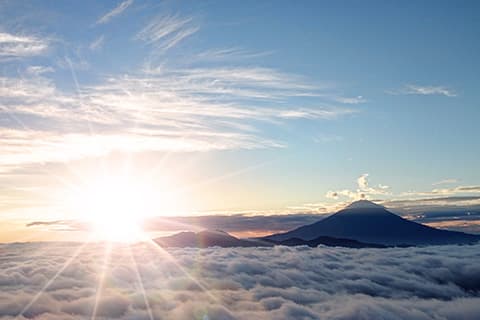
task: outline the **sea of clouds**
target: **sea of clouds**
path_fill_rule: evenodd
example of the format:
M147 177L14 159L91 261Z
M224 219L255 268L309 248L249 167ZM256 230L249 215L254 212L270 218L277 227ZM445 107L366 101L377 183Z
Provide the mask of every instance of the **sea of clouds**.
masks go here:
M300 247L179 249L163 250L150 243L135 245L122 245L61 243L0 244L0 319L92 319L92 314L98 319L280 319L473 319L480 319L480 245L468 246L437 246L418 248L360 249L320 247L316 248Z

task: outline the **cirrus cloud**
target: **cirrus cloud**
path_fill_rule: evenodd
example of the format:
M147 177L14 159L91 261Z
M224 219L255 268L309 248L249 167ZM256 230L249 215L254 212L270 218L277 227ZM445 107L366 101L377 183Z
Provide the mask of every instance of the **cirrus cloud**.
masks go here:
M48 50L49 45L49 41L45 39L38 37L30 35L21 35L4 32L0 32L0 60L19 58L24 58L38 55L43 54Z

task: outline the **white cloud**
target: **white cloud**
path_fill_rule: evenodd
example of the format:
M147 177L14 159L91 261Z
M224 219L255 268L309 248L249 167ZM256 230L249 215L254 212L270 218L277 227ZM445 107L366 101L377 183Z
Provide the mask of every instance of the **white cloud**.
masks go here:
M443 86L423 86L411 84L407 84L402 88L398 90L389 92L395 94L418 95L441 95L449 97L454 97L458 95L453 90Z
M368 187L368 182L367 178L369 174L363 174L357 179L357 183L360 190L366 190Z
M362 96L359 96L355 97L336 97L334 100L341 103L348 104L358 104L365 103L369 100L366 99Z
M26 73L37 77L42 75L42 74L54 72L54 70L52 67L46 66L29 66L28 68L27 66ZM5 78L3 78L3 82L5 82Z
M216 150L246 148L283 147L283 143L264 135L256 129L255 122L262 121L280 125L284 122L299 119L331 119L350 114L353 110L320 104L315 107L297 107L286 101L302 95L315 95L316 87L306 84L298 77L265 68L220 68L179 70L155 69L124 76L112 76L102 83L94 86L78 88L78 93L69 93L58 89L52 81L41 75L51 69L32 66L24 77L14 78L0 77L0 92L2 104L0 110L4 120L0 142L1 147L10 151L0 156L0 163L4 165L32 162L66 161L81 157L103 155L115 150L134 152L168 150L175 151Z
M343 136L327 134L319 134L313 138L314 141L318 143L336 143L341 142L344 140Z
M134 0L126 0L122 2L119 5L113 9L98 19L96 23L99 24L105 24L109 22L113 18L119 15L125 11L129 6L133 4Z
M237 47L231 47L229 48L211 49L202 52L196 55L196 59L209 61L214 60L212 61L225 60L236 60L251 59L270 55L274 52L270 51L264 52L253 52L249 50L243 48Z
M460 181L457 179L445 179L432 183L433 186L439 185L450 184L458 183Z
M434 189L430 191L411 191L402 193L401 196L416 196L414 197L423 196L449 196L461 194L480 194L480 185L468 185L470 186L464 185L466 186L457 186L449 188Z
M71 70L75 91L61 90L50 76L53 69L47 66L30 66L16 77L0 76L0 147L8 152L0 155L1 171L31 163L58 162L92 156L101 156L117 150L129 152L156 151L196 151L284 147L285 144L261 130L260 122L279 126L302 119L319 120L329 120L354 113L353 109L332 105L323 88L298 75L283 72L270 68L221 66L197 68L171 67L165 63L160 67L153 65L150 59L140 71L122 74L113 74L89 86L81 86L76 79L75 70L89 68L89 64L80 56L72 61L69 57L57 58L57 66ZM198 29L192 18L173 15L166 15L155 18L136 37L153 46L153 53L171 48ZM13 43L24 49L23 54L47 50L40 45L49 43L36 38L0 33L0 44ZM131 5L133 1L125 1L100 19L98 23L105 23L122 12ZM246 56L250 52L236 48L231 48L206 54L217 56ZM101 35L88 46L92 50L98 50L104 42L105 36ZM312 100L299 102L301 97L315 98L317 102L312 104Z
M89 49L93 51L100 50L103 46L105 38L104 35L98 36L95 40L90 43L89 48Z
M0 32L0 60L5 59L22 58L40 55L45 53L48 49L49 45L49 41L35 36L17 35L12 34L4 32Z
M390 193L389 191L390 187L385 185L380 184L376 187L370 186L368 179L369 173L361 174L357 179L357 184L358 188L355 190L350 190L346 189L337 191L328 191L325 197L332 199L339 199L341 196L349 198L353 200L365 199L369 199L373 196L385 195L389 195Z
M159 51L165 51L175 46L184 39L198 31L199 27L192 24L192 18L183 18L176 15L168 15L164 16L159 16L154 19L137 34L136 38L144 41L149 44L154 46Z
M382 184L372 187L368 179L369 175L365 173L361 175L357 178L357 190L352 190L348 189L328 191L325 196L329 199L342 200L347 201L365 199L373 199L385 206L403 214L416 214L425 212L442 211L446 212L449 211L456 212L460 211L467 212L472 210L477 211L479 207L480 186L474 185L455 186L448 188L436 188L429 191L408 191L395 194L390 191L390 187ZM451 179L447 179L432 185L440 185L453 183L457 180ZM341 206L346 203L340 203Z
M410 319L414 320L439 319L459 319L476 320L480 311L480 270L479 245L411 248L369 249L286 247L264 248L228 248L156 250L147 244L133 246L117 245L106 265L106 275L96 314L101 317L120 319L189 319L201 317L211 319L307 319L352 320L361 315L366 319ZM0 244L4 258L0 262L0 317L13 320L80 246L72 243ZM83 319L91 316L104 259L105 247L100 244L89 244L18 319Z

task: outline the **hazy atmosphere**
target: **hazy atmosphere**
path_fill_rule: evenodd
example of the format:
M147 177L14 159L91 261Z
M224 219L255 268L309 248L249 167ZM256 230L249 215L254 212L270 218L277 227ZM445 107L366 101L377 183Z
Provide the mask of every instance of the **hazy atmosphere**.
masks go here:
M480 5L477 1L155 1L144 0L72 1L0 0L0 319L26 319L480 319L479 249L480 233L479 107Z

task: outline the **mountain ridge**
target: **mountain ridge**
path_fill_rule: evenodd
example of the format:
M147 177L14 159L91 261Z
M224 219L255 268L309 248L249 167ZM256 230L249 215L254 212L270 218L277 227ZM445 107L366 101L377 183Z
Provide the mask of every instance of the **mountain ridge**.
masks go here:
M385 246L376 244L366 243L350 239L345 239L322 236L308 241L296 238L291 238L283 241L279 241L260 239L240 239L220 230L205 230L197 233L189 231L185 232L181 232L170 236L156 238L153 241L163 247L188 247L197 248L220 247L271 247L276 245L293 246L303 246L316 247L321 245L337 247L360 248L384 248Z
M437 229L405 219L389 211L385 208L372 202L365 200L361 200L348 205L343 209L330 216L312 224L303 226L287 232L275 234L262 238L267 240L282 241L292 238L298 238L307 241L312 240L320 236L324 236L356 240L362 242L385 245L423 245L446 244L466 244L476 242L480 240L480 236L460 232Z

